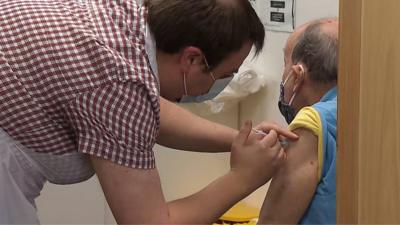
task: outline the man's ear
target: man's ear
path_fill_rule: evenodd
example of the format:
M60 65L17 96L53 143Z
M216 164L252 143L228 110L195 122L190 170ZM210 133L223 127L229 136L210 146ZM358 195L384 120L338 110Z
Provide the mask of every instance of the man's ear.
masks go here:
M298 65L293 65L292 68L294 72L293 71L294 81L293 92L297 92L301 87L304 82L306 73L305 68L302 64L296 64Z
M187 47L185 47L182 51L181 49L179 60L182 72L189 74L189 72L191 68L192 65L200 64L202 63L204 58L203 56L203 52L199 48L191 46Z

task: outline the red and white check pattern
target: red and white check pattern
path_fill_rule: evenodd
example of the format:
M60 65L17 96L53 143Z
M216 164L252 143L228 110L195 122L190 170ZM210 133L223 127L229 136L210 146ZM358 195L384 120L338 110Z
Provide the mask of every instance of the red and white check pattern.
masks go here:
M79 151L111 160L121 165L137 168L147 169L155 167L154 156L152 151L159 128L159 97L157 80L150 67L145 47L146 9L137 5L135 0L0 0L0 126L11 136L29 149L37 152L61 155L67 153Z

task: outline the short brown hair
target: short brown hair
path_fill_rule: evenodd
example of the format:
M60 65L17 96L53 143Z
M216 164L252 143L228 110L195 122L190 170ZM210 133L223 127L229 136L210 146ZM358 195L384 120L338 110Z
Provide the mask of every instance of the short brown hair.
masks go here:
M167 53L172 54L176 53L188 46L194 46L200 48L204 53L211 68L215 67L225 59L230 54L240 50L243 45L246 41L250 41L255 45L256 55L262 50L264 43L265 31L263 25L248 0L146 0L145 4L148 8L148 22L151 30L155 37L157 48Z

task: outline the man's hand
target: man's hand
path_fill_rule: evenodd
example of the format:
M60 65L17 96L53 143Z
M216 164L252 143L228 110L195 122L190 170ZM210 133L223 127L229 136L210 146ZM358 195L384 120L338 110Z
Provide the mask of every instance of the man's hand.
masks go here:
M270 129L268 134L261 138L248 138L252 130L252 126L251 122L246 122L245 126L240 131L232 145L231 160L231 171L236 174L238 174L247 186L252 189L258 188L270 180L284 160L285 156L285 152L278 141L278 133Z
M299 139L298 135L279 125L275 123L271 122L263 122L254 128L257 130L259 130L264 132L268 134L271 130L274 130L279 135L279 139L281 140L284 139L288 139L292 141L295 141Z

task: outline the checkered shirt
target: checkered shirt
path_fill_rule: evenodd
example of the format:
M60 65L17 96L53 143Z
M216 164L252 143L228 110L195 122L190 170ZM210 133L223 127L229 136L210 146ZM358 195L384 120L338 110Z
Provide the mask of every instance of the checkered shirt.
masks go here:
M133 0L0 0L0 126L13 138L29 149L36 152L57 155L61 155L77 151L110 160L121 165L133 168L150 169L155 167L154 155L152 150L159 130L159 95L157 79L151 69L145 48L146 8L139 5Z

